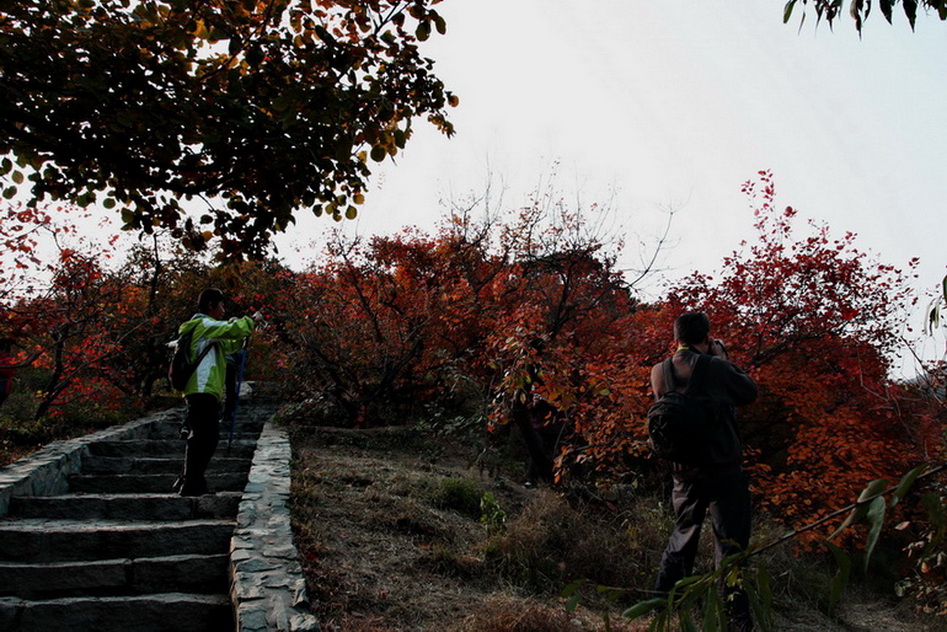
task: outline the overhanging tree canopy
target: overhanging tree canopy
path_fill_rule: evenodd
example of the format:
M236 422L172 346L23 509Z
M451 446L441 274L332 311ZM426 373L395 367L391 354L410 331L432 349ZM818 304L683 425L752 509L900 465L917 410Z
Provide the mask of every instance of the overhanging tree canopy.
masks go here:
M422 56L417 45L433 32L445 33L445 22L432 7L441 0L19 0L0 7L0 154L7 154L0 171L6 175L5 198L28 186L35 199L66 199L85 206L99 200L106 208L120 210L125 227L149 232L158 226L169 227L178 238L199 249L216 234L227 257L261 254L273 233L285 230L297 210L305 208L337 218L354 217L369 175L368 157L378 162L396 153L411 135L411 119L424 115L446 135L453 132L444 110L458 101L432 72L433 61ZM186 217L182 202L203 198L208 209L198 218Z
M807 6L811 4L819 21L825 19L831 26L837 17L847 11L855 22L856 30L860 33L865 20L869 17L872 9L872 0L851 0L847 3L840 0L788 0L784 7L784 22L788 22L797 3ZM877 6L890 25L896 7L899 3L912 29L914 28L919 8L928 12L935 11L941 20L947 20L947 0L879 0ZM805 19L804 12L801 20Z

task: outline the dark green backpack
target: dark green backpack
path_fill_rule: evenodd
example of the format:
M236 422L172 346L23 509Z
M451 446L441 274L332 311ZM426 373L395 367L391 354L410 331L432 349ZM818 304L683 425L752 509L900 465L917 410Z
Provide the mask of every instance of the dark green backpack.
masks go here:
M214 344L208 344L193 363L189 359L194 328L190 328L179 337L169 367L168 378L171 385L175 390L182 391L202 360L214 346Z
M685 465L696 466L710 465L712 458L711 446L715 443L720 423L713 407L700 402L697 397L701 392L710 358L700 354L684 393L673 390L675 383L672 361L668 359L663 364L667 392L651 406L648 412L648 429L651 447L656 455L666 460Z

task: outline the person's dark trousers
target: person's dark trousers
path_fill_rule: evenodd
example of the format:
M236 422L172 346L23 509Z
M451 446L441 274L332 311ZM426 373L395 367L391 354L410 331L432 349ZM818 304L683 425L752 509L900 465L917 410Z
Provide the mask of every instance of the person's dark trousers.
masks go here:
M233 421L233 417L236 411L238 395L237 390L237 362L234 355L230 354L227 359L225 382L225 396L222 417L224 424L229 428Z
M5 402L9 395L9 386L8 380L13 379L8 377L0 378L0 407Z
M553 460L548 456L539 433L532 425L527 414L518 414L514 411L513 418L529 453L530 461L527 473L527 483L549 482L553 481Z
M217 397L211 394L200 393L186 396L187 408L187 423L190 430L187 441L182 485L179 494L184 495L201 495L208 491L205 474L208 465L215 451L219 438L219 429L218 425L219 405Z
M742 471L736 470L725 474L688 477L675 475L672 496L672 504L676 517L676 525L663 555L654 588L655 592L665 596L678 581L692 574L698 547L702 523L709 509L716 544L715 566L726 557L744 550L749 544L751 525L751 506L747 475ZM749 602L744 591L729 589L721 596L725 599L731 630L747 631L752 629Z

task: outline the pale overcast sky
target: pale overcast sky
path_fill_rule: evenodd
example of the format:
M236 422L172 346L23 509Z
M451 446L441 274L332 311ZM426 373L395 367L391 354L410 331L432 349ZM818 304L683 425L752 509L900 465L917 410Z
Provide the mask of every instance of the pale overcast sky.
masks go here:
M836 234L855 231L861 247L872 251L884 262L901 266L914 256L922 257L921 286L934 287L945 272L945 151L947 140L947 25L934 16L920 16L913 34L901 14L890 27L878 11L867 22L860 40L847 14L832 30L810 15L800 31L798 17L782 24L782 0L709 0L698 3L679 0L447 0L439 6L448 23L447 36L433 36L424 49L436 62L436 72L462 101L451 115L458 134L448 141L422 120L396 163L379 168L358 222L346 227L361 233L387 232L410 224L432 230L442 209L438 201L483 187L489 170L507 184L506 203L517 205L557 159L563 191L590 202L607 200L610 188L619 189L613 201L630 233L652 234L663 221L662 207L680 207L672 233L678 244L665 261L671 276L712 269L745 238L752 238L752 218L739 186L762 168L774 171L779 205L793 205L805 216L826 220ZM303 221L288 242L333 224L324 219Z

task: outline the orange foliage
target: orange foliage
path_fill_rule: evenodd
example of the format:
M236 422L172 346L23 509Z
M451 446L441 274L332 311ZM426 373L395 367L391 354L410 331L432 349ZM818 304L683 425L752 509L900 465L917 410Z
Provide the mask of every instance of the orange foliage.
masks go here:
M797 528L854 499L869 480L896 477L930 456L918 441L922 422L911 412L913 404L889 375L889 359L900 343L898 337L914 299L907 282L911 275L874 261L854 247L854 234L832 240L827 227L810 221L810 235L797 236L795 209L776 210L774 203L775 191L769 172L760 172L759 184L747 183L743 188L756 204L758 240L727 258L719 281L700 274L686 280L670 292L677 310L696 307L710 314L715 336L729 342L732 358L749 371L761 388L760 400L740 414L744 438L760 467L756 483L762 505ZM812 533L806 536L814 540L826 534Z
M668 289L666 299L642 305L616 266L617 249L590 229L590 218L546 197L532 200L504 223L456 214L434 236L415 230L369 240L335 238L322 258L300 273L270 261L217 272L178 253L171 264L139 250L120 273L106 271L99 260L63 250L49 294L0 311L10 328L13 314L32 314L18 325L40 348L57 348L42 332L70 331L59 356L47 352L39 362L74 387L87 384L86 396L105 398L103 385L145 395L167 364L164 344L190 309L196 289L209 283L226 287L243 311L262 309L272 326L256 337L269 347L255 358L292 398L319 403L331 422L359 426L401 423L420 417L449 428L449 420L476 419L494 430L507 426L530 402L543 401L547 425L559 425L556 452L557 477L593 473L614 479L660 470L644 444L650 368L670 353L673 321L682 311L700 309L710 314L714 336L727 342L733 361L748 370L761 387L760 400L739 413L748 461L762 506L797 527L851 501L870 479L896 477L920 461L943 457L944 408L931 403L941 383L916 388L891 380L888 364L913 297L907 285L916 260L904 272L878 263L855 247L855 235L833 238L826 226L812 222L802 230L794 208L777 209L771 174L761 171L757 182L743 186L755 207L757 237L726 258L718 279L698 272ZM44 224L43 215L27 215L25 232ZM5 228L1 239L17 239L17 231Z

